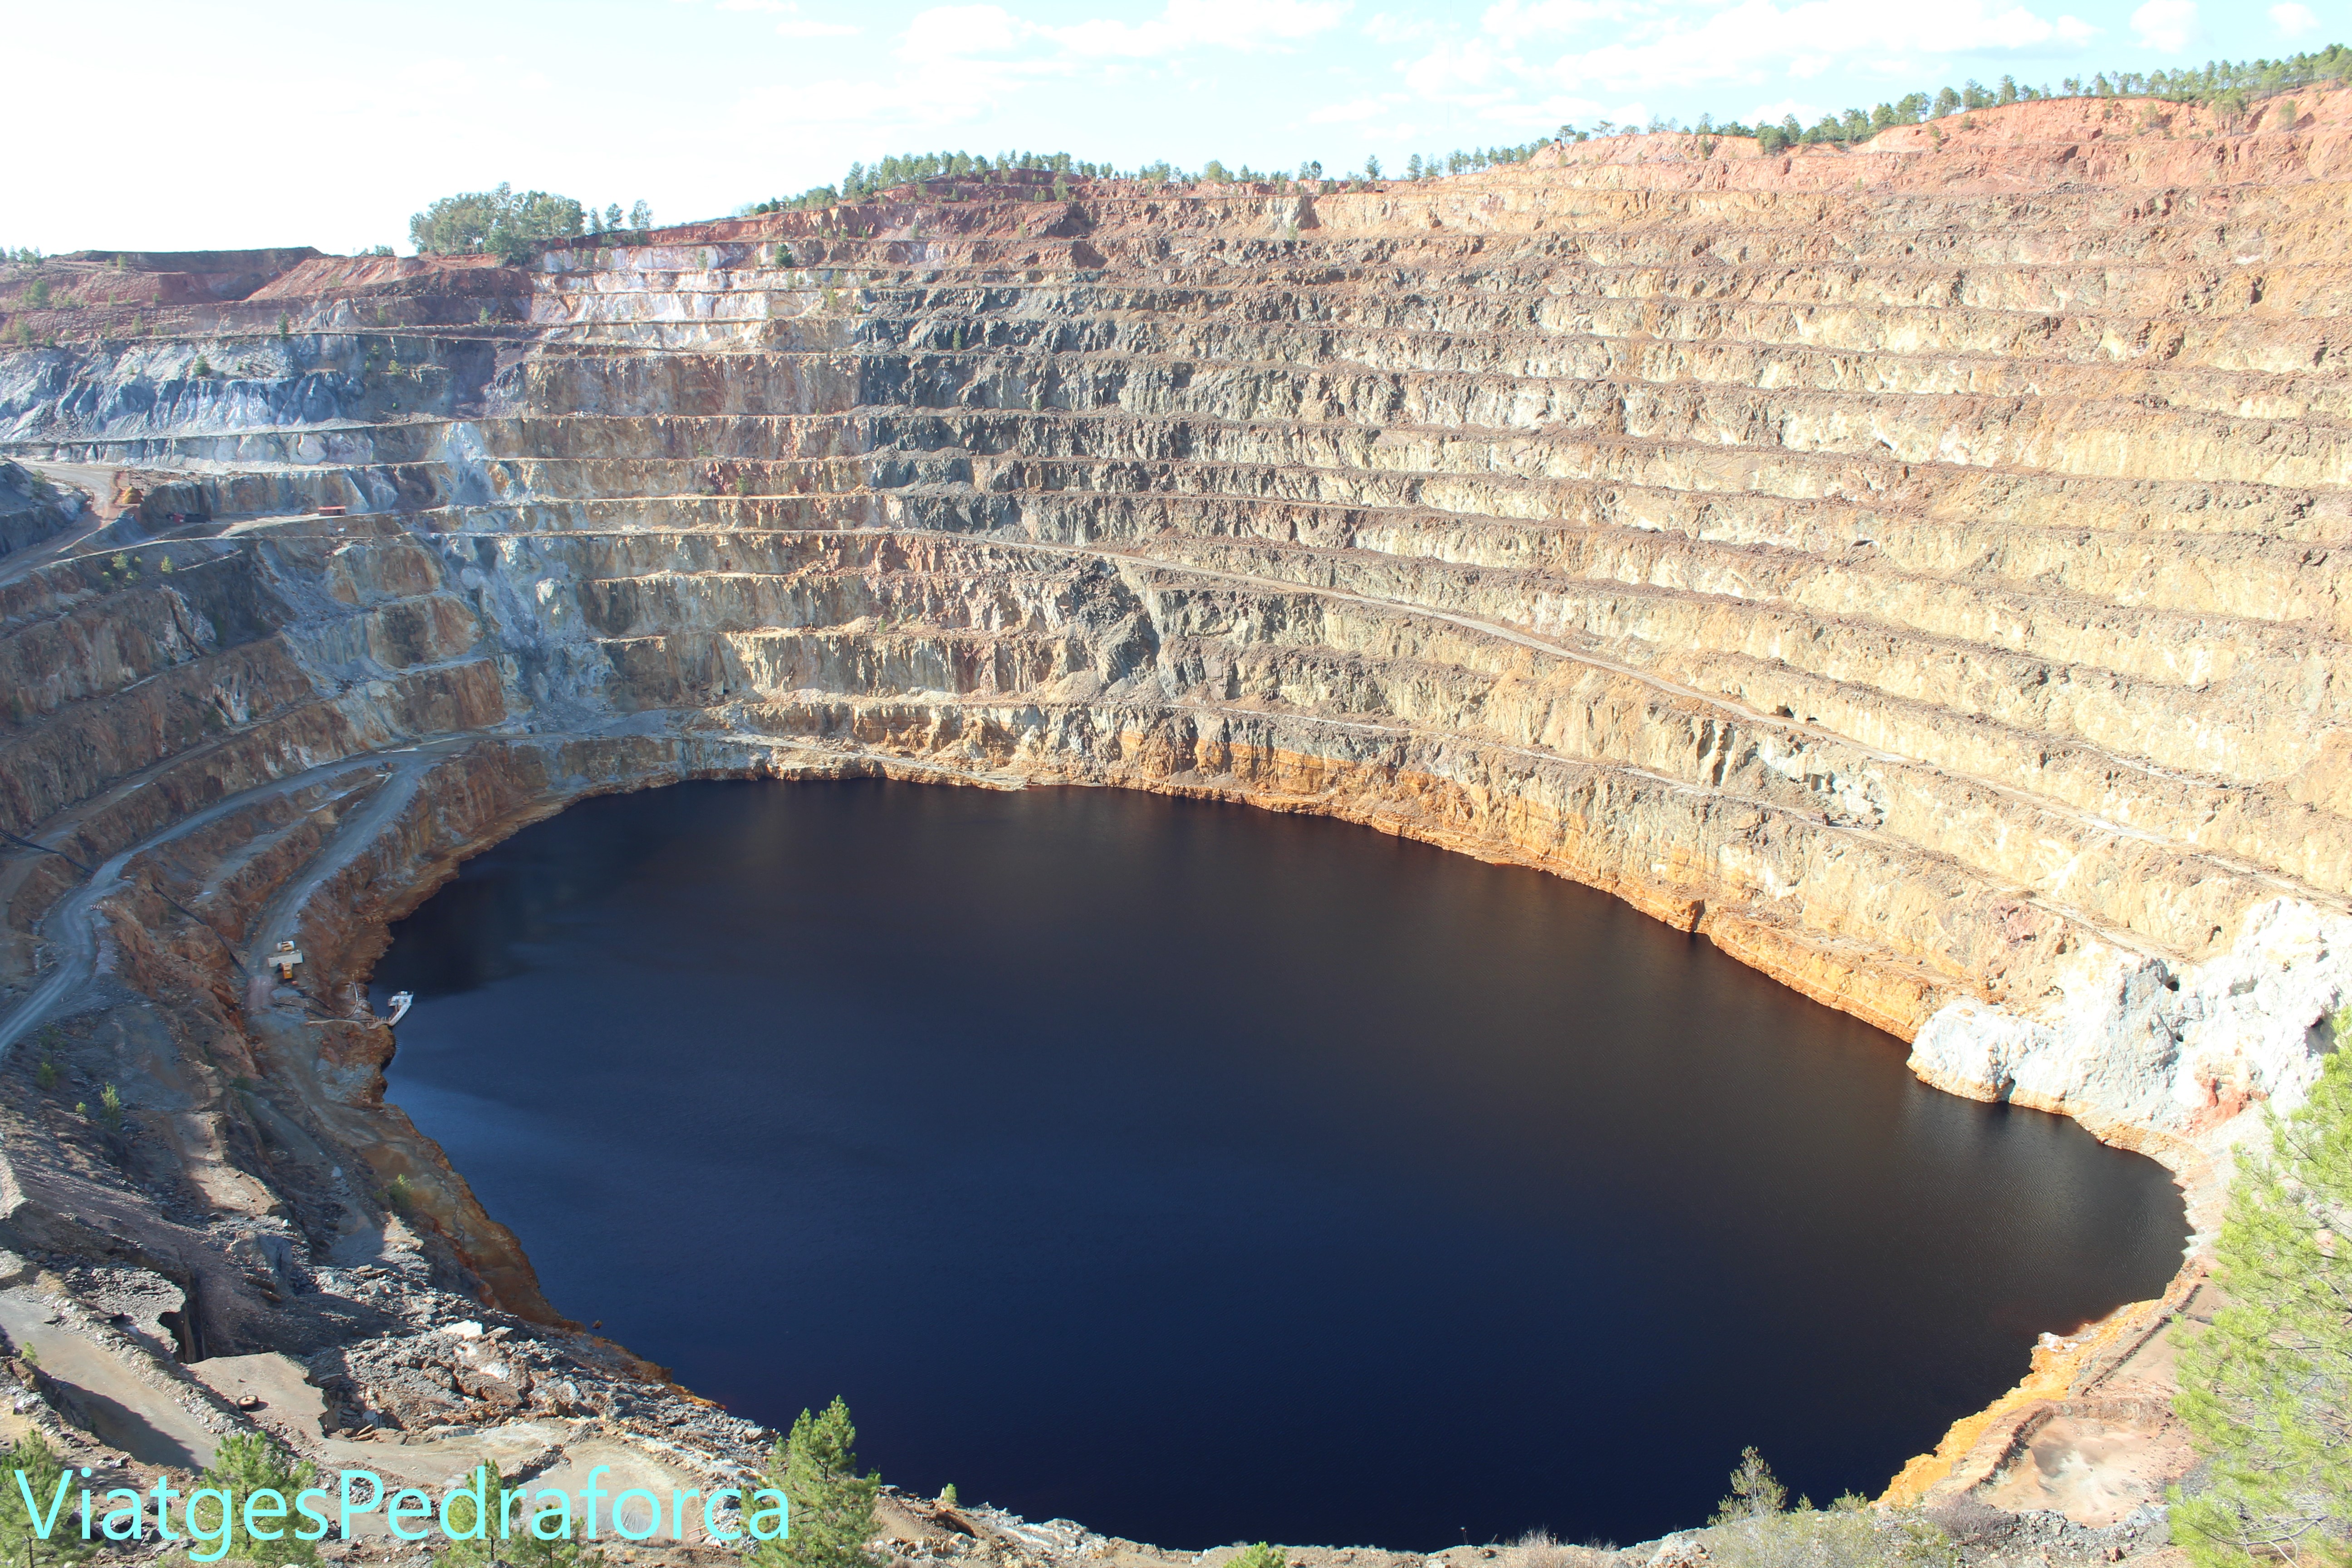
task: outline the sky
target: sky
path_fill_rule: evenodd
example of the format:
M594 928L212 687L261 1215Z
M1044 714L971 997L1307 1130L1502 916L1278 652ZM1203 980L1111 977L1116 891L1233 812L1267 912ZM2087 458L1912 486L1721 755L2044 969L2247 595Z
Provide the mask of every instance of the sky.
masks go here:
M2057 85L2066 77L2279 55L2352 38L2352 0L77 0L76 5L9 7L10 113L20 148L0 176L0 245L44 249L175 249L310 244L335 252L407 241L407 217L438 195L509 182L604 205L647 201L657 223L722 216L748 203L838 181L849 163L902 151L1057 151L1124 168L1152 162L1358 171L1371 155L1394 174L1411 154L1528 142L1570 123L1816 117L1971 79Z

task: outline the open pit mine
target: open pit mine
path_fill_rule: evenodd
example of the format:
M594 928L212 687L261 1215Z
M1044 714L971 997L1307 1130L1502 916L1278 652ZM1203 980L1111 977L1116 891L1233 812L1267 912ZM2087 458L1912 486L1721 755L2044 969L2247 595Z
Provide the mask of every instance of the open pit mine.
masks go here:
M1323 814L1592 885L1914 1045L1913 1070L1944 1091L2058 1111L2175 1171L2204 1232L2259 1107L2298 1103L2352 994L2352 607L2340 551L2352 542L2352 93L2325 93L2253 132L2197 107L2118 99L2032 102L1769 156L1749 140L1658 133L1549 147L1528 163L1421 183L1166 186L1015 174L898 188L852 205L541 245L526 266L479 257L80 253L43 269L75 308L0 297L0 688L1 1328L18 1352L12 1432L39 1422L78 1463L137 1474L260 1426L314 1458L440 1484L484 1458L556 1485L725 1485L766 1439L544 1300L520 1246L383 1091L394 1037L362 990L387 931L474 852L586 796L696 778L879 776L972 786L1103 784ZM2168 1295L2049 1336L2016 1390L1894 1479L1889 1497L2027 1522L2044 1553L2168 1551L2147 1508L2194 1459L2168 1406L2171 1336L2203 1289L2196 1244ZM1013 1563L1156 1559L1152 1549L898 1494L883 1515L896 1552Z

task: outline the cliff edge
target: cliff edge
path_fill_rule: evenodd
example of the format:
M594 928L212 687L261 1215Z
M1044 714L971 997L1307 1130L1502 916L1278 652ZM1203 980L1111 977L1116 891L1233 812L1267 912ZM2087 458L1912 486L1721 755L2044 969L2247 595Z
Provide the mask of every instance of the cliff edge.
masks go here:
M2352 541L2352 376L2343 366L2352 93L2326 92L2251 127L2198 108L2128 99L2032 102L1893 131L1853 151L1675 133L1579 143L1483 174L1349 188L1084 184L1065 201L1023 174L901 188L856 204L546 246L527 264L270 251L58 264L69 310L0 282L0 388L7 519L0 558L0 1223L51 1292L137 1296L164 1361L299 1353L354 1430L535 1421L665 1421L722 1468L756 1440L556 1315L513 1241L381 1091L392 1039L358 991L386 930L472 851L586 795L699 776L879 774L1007 788L1039 780L1163 790L1328 814L1595 885L1913 1043L1915 1070L1947 1090L2053 1109L2170 1165L2208 1227L2254 1108L2299 1100L2352 993L2352 615L2337 551ZM2199 1289L2194 1256L2172 1296L2073 1341L1897 1489L2112 1525L2188 1462L2166 1411L2164 1337ZM519 1388L441 1332L477 1300L548 1358ZM2045 1479L2139 1444L2094 1488ZM72 1113L113 1083L119 1117Z

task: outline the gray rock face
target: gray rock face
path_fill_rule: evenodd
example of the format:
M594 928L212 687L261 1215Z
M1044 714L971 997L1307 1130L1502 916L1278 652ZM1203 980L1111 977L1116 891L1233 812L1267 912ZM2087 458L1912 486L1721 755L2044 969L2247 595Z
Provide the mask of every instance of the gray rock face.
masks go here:
M47 541L69 529L82 512L86 499L78 491L58 487L41 474L13 462L0 461L0 557Z

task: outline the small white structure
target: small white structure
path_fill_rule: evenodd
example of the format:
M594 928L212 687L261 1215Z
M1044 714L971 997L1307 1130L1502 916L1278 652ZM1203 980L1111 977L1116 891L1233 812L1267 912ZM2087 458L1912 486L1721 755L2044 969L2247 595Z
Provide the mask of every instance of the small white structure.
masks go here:
M402 991L394 994L390 998L392 1011L384 1022L389 1026L397 1024L410 1009L415 999L412 992Z

